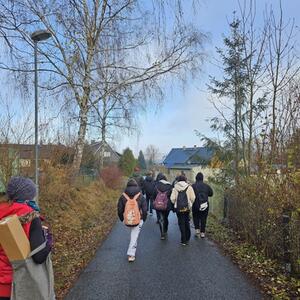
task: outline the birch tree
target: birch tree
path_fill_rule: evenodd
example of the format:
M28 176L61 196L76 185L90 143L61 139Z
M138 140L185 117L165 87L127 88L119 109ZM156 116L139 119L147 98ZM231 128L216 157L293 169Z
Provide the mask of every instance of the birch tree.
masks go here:
M153 1L151 5L144 7L137 1L131 0L101 0L97 1L87 0L27 0L0 0L0 33L10 52L10 59L1 63L0 68L25 74L26 80L33 67L32 59L33 45L29 35L38 28L46 28L52 35L52 39L38 45L38 52L42 60L39 71L43 71L40 86L58 98L68 96L73 102L77 112L78 126L78 131L75 154L73 163L74 175L79 171L84 145L90 108L98 105L100 100L109 99L119 91L140 85L146 90L150 91L159 81L169 75L181 76L196 70L202 57L201 47L203 40L203 35L189 24L184 23L181 1ZM100 95L96 88L101 81L98 70L124 71L122 76L110 78L109 84L102 82L108 89L101 89ZM98 61L106 51L112 53L123 52L122 60L111 61L107 64ZM167 7L169 12L174 12L172 24L157 21L162 19ZM114 41L114 48L107 48L106 41L109 35Z

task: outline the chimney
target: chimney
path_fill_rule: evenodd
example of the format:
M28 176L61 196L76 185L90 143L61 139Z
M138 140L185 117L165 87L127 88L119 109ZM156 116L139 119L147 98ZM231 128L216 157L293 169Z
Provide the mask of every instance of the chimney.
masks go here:
M196 146L198 145L194 145L194 148L198 147Z
M181 147L184 149L187 147L185 146Z

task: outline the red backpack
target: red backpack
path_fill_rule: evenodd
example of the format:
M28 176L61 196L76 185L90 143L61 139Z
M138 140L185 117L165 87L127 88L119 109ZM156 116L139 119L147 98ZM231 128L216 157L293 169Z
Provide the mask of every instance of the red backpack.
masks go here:
M156 210L163 211L167 210L168 203L168 199L167 195L168 191L164 192L162 192L157 189L157 195L153 203L153 205Z

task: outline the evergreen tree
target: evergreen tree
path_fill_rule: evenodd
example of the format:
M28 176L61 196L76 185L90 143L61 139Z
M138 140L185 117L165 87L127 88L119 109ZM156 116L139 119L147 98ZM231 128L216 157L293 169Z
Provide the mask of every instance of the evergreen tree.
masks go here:
M126 148L123 152L123 153L119 161L119 166L122 171L123 171L124 175L129 176L132 174L136 165L136 159L135 159L132 151L128 148Z
M139 166L142 170L145 170L147 168L145 158L143 153L142 150L140 150L138 158L138 162Z
M246 100L246 90L247 86L246 65L247 59L244 55L244 42L242 34L240 30L240 21L234 17L234 20L230 23L231 35L224 38L224 48L217 48L217 51L220 56L223 65L224 77L220 80L216 80L215 78L211 78L211 84L209 88L211 92L221 98L225 98L233 102L232 114L227 120L222 112L223 119L214 118L213 121L212 129L217 130L221 130L225 135L232 146L232 150L234 158L234 172L236 181L238 180L239 172L238 168L240 159L245 159L244 153L240 154L240 147L245 144L244 127L244 115L243 111Z

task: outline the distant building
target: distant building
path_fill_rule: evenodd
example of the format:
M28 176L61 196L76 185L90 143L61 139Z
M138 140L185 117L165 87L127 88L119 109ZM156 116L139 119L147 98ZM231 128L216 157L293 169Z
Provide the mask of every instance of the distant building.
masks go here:
M103 154L104 166L115 164L118 164L121 154L120 154L114 150L113 149L106 141L104 142L101 141L99 142L92 141L90 145L90 148L95 156L96 160L100 163L102 152Z
M5 185L3 181L7 180L9 176L20 175L28 177L33 179L35 174L35 145L29 144L0 144L0 192L3 191ZM63 145L48 144L46 145L39 145L39 168L40 172L43 172L43 167L42 163L49 163L54 160L61 160L61 163L64 163L63 160L66 157L70 157L71 149Z
M202 172L206 178L212 174L212 170L208 166L213 156L213 151L205 147L199 147L196 146L192 147L173 148L165 158L163 164L168 170L168 174L169 180L175 179L175 178L179 173L183 172L186 176L189 181L193 182L197 173Z

